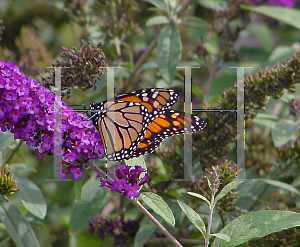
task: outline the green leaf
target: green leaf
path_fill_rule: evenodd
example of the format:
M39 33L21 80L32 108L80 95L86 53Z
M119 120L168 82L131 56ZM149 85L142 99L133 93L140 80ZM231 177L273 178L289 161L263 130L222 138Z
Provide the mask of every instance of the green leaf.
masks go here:
M189 219L198 229L202 234L204 236L206 236L206 230L205 225L199 214L198 214L190 207L184 203L178 200L177 201L182 210Z
M202 19L197 17L189 16L191 17L185 17L181 19L181 23L189 26L201 28L206 26L206 22Z
M0 131L0 141L1 139L0 146L0 151L4 151L4 150L8 149L8 147L14 140L14 134L10 133L9 131L3 132Z
M298 46L288 46L280 45L275 48L271 54L268 59L268 61L272 62L276 62L276 63L280 62L284 62L285 61L292 56L295 51L299 49Z
M156 16L154 17L153 17L147 20L146 25L146 26L150 26L164 24L170 23L170 21L167 17L163 16Z
M300 98L300 84L299 83L295 85L295 92L292 94L294 94L294 98Z
M25 175L23 174L29 174L36 173L36 169L35 169L31 167L27 167L29 166L24 163L13 163L9 165L10 171L13 172L18 175L23 176Z
M221 233L215 233L213 234L209 234L208 237L211 238L209 237L214 236L221 239L227 241L225 242L229 242L230 241L230 237L228 235Z
M1 197L0 200L1 201L0 208L0 216L1 222L5 225L7 230L15 244L19 247L38 247L40 246L34 233L34 232L31 227L24 215L19 211L19 209L12 204L8 203Z
M104 199L108 191L108 188L104 187L99 188L100 183L99 179L98 179L93 176L83 185L82 190L82 200L83 204L79 203L76 199L73 206L73 210L71 214L69 226L72 234L79 230L88 227L88 221L94 217L100 214L104 207L108 201Z
M79 180L75 180L74 184L75 198L77 199L79 203L83 204L81 197L82 187L82 179L77 179Z
M140 224L140 226L135 236L134 245L135 247L144 246L144 245L147 241L154 233L157 228L155 224L147 217L144 217Z
M271 129L275 128L276 125L278 121L278 118L267 114L258 113L256 117L253 120L254 123L267 127L271 128Z
M204 98L202 89L197 85L195 83L192 87L192 93L196 95L198 98L202 99Z
M223 0L197 0L198 3L203 6L207 8L210 8L211 9L223 11L228 9L227 1Z
M271 185L276 186L283 189L287 190L294 193L298 195L300 195L299 189L298 191L294 186L293 186L286 183L284 183L282 182L269 179L259 179L257 180L262 181Z
M147 167L145 162L143 156L138 156L140 157L129 159L130 160L125 160L126 165L131 166L133 168L137 165L141 166L146 172L143 172L141 173L139 178L140 180L146 175L147 171ZM142 185L139 190L140 191L142 189L143 185Z
M249 36L253 36L257 38L264 51L269 54L270 53L274 50L275 42L275 41L273 38L274 34L272 30L272 27L266 23L262 22L259 22L252 26L250 24L249 30L247 30Z
M143 0L150 3L157 7L157 8L166 12L169 13L169 3L168 5L167 1L163 0Z
M232 221L226 226L222 229L220 233L227 234L230 238L230 242L227 242L218 238L213 243L212 247L232 247L240 245L252 239L256 238L263 237L272 233L277 232L294 227L300 226L300 213L297 213L289 211L265 210L260 211L248 213L248 214L241 216Z
M92 236L90 233L87 227L86 229L81 229L79 230L74 234L70 236L70 240L69 243L73 243L68 246L83 247L113 247L114 245L114 240L113 236L109 235L104 238L105 239L100 238L98 234L95 232Z
M272 129L272 136L275 147L280 147L284 145L290 141L292 141L296 139L296 134L299 130L299 122L295 122L291 120L281 120L275 125L275 129Z
M242 5L241 8L247 10L248 10L265 15L275 19L279 21L281 21L298 29L300 29L300 11L296 9L292 8L279 7L275 6L248 6Z
M232 190L238 185L244 182L243 180L238 180L234 181L226 185L220 192L216 197L214 203L214 207L217 204L218 200L219 200L225 196L228 192Z
M150 192L144 192L140 194L140 198L152 209L159 215L168 223L173 226L175 225L175 219L173 214L171 210L161 197L154 193Z
M40 245L40 246L45 247L53 247L52 242L51 236L48 228L43 222L39 221L35 221L30 223L31 226Z
M210 209L210 205L211 205L207 198L206 198L203 196L199 194L192 192L187 192L189 195L197 197L203 200L204 200L208 205Z
M174 78L176 71L176 67L180 61L182 48L181 42L180 33L178 29L175 25L171 24L164 27L159 36L156 53L156 61L159 69L164 79L170 84Z
M35 216L41 219L45 218L47 212L47 208L45 199L41 191L37 186L37 185L28 179L27 178L16 175L15 174L15 178L20 182L17 185L20 190L18 193L22 202L22 203L29 212Z
M130 160L125 160L126 165L130 166L134 168L136 165L140 166L147 171L147 167L145 162L143 156L138 156L140 157L129 159Z

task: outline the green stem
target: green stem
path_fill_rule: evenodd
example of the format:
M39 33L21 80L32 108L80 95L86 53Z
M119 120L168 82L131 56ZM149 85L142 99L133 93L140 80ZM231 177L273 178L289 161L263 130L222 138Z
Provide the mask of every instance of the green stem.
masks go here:
M151 238L146 242L147 246L169 246L170 244L170 243L169 239L160 237L152 238ZM203 239L190 239L180 238L180 242L185 246L183 247L194 246L192 247L199 246L203 246L204 244L204 243Z
M148 47L138 60L136 63L136 64L132 70L130 75L125 82L123 87L120 91L120 93L124 93L128 91L129 91L128 85L129 87L130 82L134 81L139 69L144 63L153 50L156 44L159 37L160 33L158 30L154 38ZM178 17L183 13L194 0L188 0L184 2L181 7L177 12Z
M13 148L11 152L4 162L3 161L2 167L11 160L11 159L14 155L19 149L21 146L23 142L23 140L19 140L19 142L15 148Z
M249 208L249 211L252 211L257 203L261 200L260 199L263 195L267 189L270 185L268 184L266 185L265 186L260 193L257 198Z
M170 234L164 226L148 211L147 210L137 199L133 199L132 197L131 201L147 216L163 233L175 246L179 247L183 247L177 240L174 236Z
M205 238L205 247L208 247L209 243L209 240L208 235L210 234L211 230L212 223L212 219L214 207L215 193L212 193L211 202L209 215L208 222L207 230Z
M114 182L115 180L114 178L110 177L111 176L101 170L98 166L96 166L92 160L90 160L85 164L94 170L104 178L110 183Z
M143 64L154 48L158 39L160 32L156 32L156 35L146 50L138 60L133 69L131 72L130 76L127 78L122 89L121 88L120 93L123 93L128 91L129 89L128 87L131 81L135 81L134 80L136 76L138 71Z
M247 210L252 211L254 209L255 205L257 205L260 200L265 192L268 188L271 185L267 184L266 184L260 193L257 198L252 204L253 205L249 206L249 209ZM287 162L283 169L279 170L275 173L272 175L271 179L277 178L279 174L282 174L289 169L292 164L294 163L295 159L291 159L293 160L290 160L290 162Z
M121 62L121 49L120 45L121 43L119 37L115 36L114 39L114 44L116 49L117 57L117 63L118 67L121 67L122 63Z

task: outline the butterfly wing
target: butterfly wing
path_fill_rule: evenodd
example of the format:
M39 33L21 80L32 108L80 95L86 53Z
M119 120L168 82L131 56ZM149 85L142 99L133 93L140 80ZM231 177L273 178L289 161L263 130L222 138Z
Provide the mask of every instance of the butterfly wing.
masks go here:
M120 160L129 158L131 156L131 152L136 149L137 146L143 138L143 135L140 133L145 133L147 127L150 123L149 118L145 117L147 110L145 107L137 103L119 101L114 104L112 104L107 107L105 102L104 107L107 109L105 114L103 111L101 115L98 120L98 129L100 133L102 141L106 147L106 153L108 160Z
M151 153L160 146L161 142L166 138L177 135L192 133L196 132L203 129L207 126L207 121L197 116L178 111L170 110L159 116L153 121L151 123L148 127L145 134L143 139L137 147L133 152L132 157L137 157L146 154Z
M170 89L152 88L146 88L148 89L144 89L125 94L117 96L115 99L115 102L122 101L138 103L146 107L148 111L148 114L152 116L151 117L152 119L156 118L159 113L162 113L170 109L176 103L178 99L178 95L175 91Z
M131 158L132 154L143 139L149 125L156 117L172 107L176 103L178 96L173 90L161 89L145 89L117 96L114 101L110 100L97 104L93 102L90 106L90 110L96 110L91 115L91 120L100 133L102 141L106 148L107 159L112 161L116 160L117 161Z

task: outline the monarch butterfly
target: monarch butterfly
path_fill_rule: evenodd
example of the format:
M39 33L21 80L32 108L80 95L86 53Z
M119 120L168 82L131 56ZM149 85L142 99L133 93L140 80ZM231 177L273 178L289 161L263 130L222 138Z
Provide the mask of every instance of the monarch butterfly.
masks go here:
M136 157L146 154L151 153L160 146L161 142L166 138L171 136L194 132L198 131L205 128L207 124L205 120L199 117L170 109L178 101L178 95L174 90L166 89L148 88L117 96L113 99L99 103L91 103L90 106L91 113L90 118L97 129L100 133L102 141L106 147L106 155L108 160L113 161L119 161ZM191 126L189 131L184 124Z

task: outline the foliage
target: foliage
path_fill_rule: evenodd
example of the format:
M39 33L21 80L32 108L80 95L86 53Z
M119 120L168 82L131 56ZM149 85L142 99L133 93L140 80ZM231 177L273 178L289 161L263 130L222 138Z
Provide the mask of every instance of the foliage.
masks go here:
M205 246L252 246L257 243L261 246L296 246L299 242L299 222L300 150L299 134L300 90L300 54L299 45L300 29L299 24L300 4L296 1L205 0L147 0L143 1L125 0L104 1L100 0L13 1L5 0L0 3L2 11L0 15L0 61L10 61L29 77L41 82L43 86L54 92L55 73L46 67L71 67L62 71L63 87L68 87L67 96L62 98L67 104L90 104L82 95L72 92L77 91L96 102L100 102L106 99L107 90L106 86L107 76L105 66L114 67L116 95L143 88L156 87L172 88L181 95L176 108L183 111L186 70L176 68L185 66L198 67L192 69L192 99L194 113L208 120L208 128L192 135L193 146L191 151L192 169L185 165L184 136L166 139L159 150L140 159L134 159L126 162L125 172L118 166L118 176L124 179L124 185L133 185L127 190L119 188L122 184L114 183L109 169L101 174L103 188L94 171L86 167L106 170L106 163L103 159L95 160L95 166L84 156L85 150L77 160L83 167L84 173L72 168L73 164L65 162L69 169L61 175L73 174L77 179L83 176L82 180L62 182L55 172L51 142L39 156L32 147L53 129L39 127L33 139L16 140L11 132L0 132L0 154L2 158L1 183L2 193L10 203L1 198L0 217L2 224L0 232L1 246ZM236 116L238 88L236 67L253 67L245 69L244 99L245 115L245 167L235 166L242 161L236 159ZM0 105L1 131L15 129L21 137L29 133L20 123L17 130L3 118ZM46 117L48 112L44 104L53 99L49 91L45 100L32 101ZM71 128L83 129L68 122L69 126L65 131L63 148L69 148ZM17 113L22 121L39 121L35 114L23 115ZM236 180L236 172L245 174L246 181ZM73 149L84 143L84 139L72 144ZM9 96L0 93L0 102L4 102ZM0 92L4 92L1 87L5 83L0 80ZM130 197L129 190L138 198ZM22 85L29 88L32 83ZM143 169L134 167L141 164ZM126 192L128 198L120 194Z

